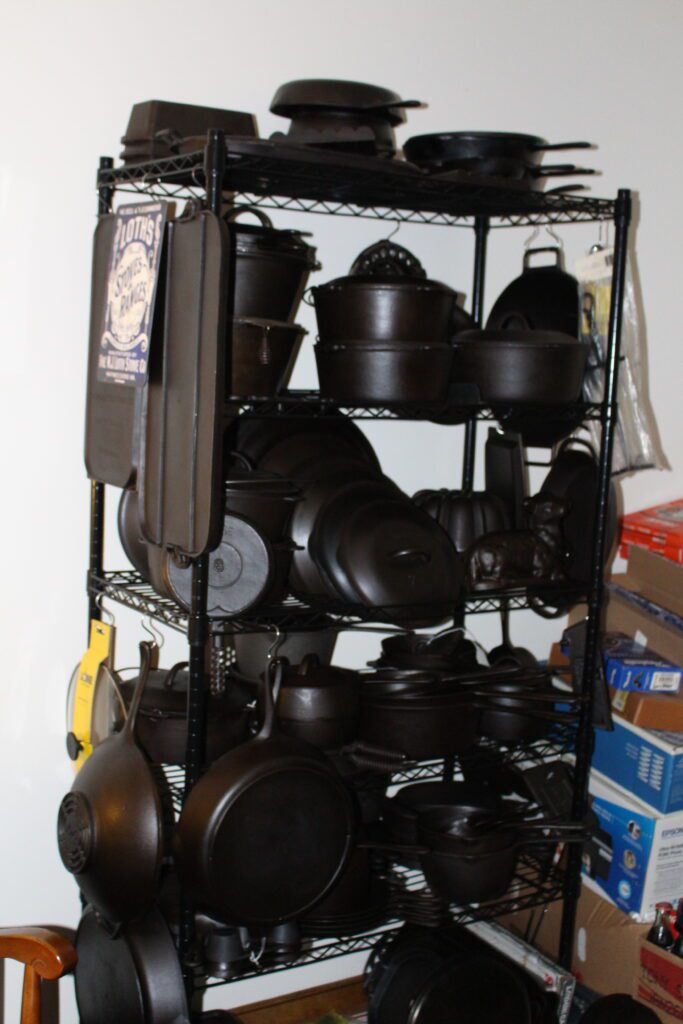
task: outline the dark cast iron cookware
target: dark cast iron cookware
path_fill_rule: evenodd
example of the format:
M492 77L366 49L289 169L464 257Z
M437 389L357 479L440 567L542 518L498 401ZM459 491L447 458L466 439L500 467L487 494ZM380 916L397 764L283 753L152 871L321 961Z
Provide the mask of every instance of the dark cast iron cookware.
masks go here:
M81 919L76 936L78 960L75 970L75 988L79 1020L83 1024L190 1024L190 1017L178 955L171 934L158 908L152 905L139 920L125 924L115 937L105 928L92 908L87 908ZM129 850L126 859L134 859Z
M410 625L430 625L443 620L459 599L464 581L463 565L446 534L427 514L400 495L374 498L366 491L367 502L348 488L332 501L318 521L311 548L337 592L348 601L375 609L389 620Z
M389 405L405 403L436 405L445 401L454 350L446 343L431 344L405 341L397 345L389 342L315 345L315 352L321 395L345 403L372 405Z
M354 739L357 733L360 710L359 679L357 672L322 664L314 654L307 654L299 665L291 666L283 658L284 672L276 704L278 727L282 733L302 740L323 750L337 749Z
M148 546L142 535L140 524L138 495L135 490L129 489L122 492L118 508L117 521L119 536L123 549L128 559L134 567L145 579L149 578Z
M229 374L226 387L228 395L242 397L272 397L286 386L293 370L300 346L306 330L298 325L264 319L235 317L232 322L231 333L231 356L229 360Z
M493 953L485 953L479 956L455 956L427 979L411 1005L406 1024L432 1024L449 1020L463 1024L533 1024L532 1005L530 994L522 973L511 964L504 963Z
M271 102L270 109L273 114L289 117L302 108L314 108L349 110L386 110L395 125L401 123L405 120L404 109L422 106L419 100L402 100L397 93L380 86L352 81L329 79L304 79L289 82L279 86Z
M301 491L295 484L274 474L258 470L252 470L232 467L225 483L225 513L241 516L259 528L271 542L276 543L283 540L286 536L295 505L301 498Z
M331 619L329 626L305 630L294 630L283 633L267 632L263 631L254 633L240 632L233 635L232 640L237 661L237 668L241 676L250 683L257 684L269 661L276 655L287 658L292 664L298 664L309 653L315 654L322 665L331 663L338 634ZM328 621L321 616L322 622Z
M58 817L58 836L59 852L65 867L74 875L84 896L109 923L116 924L133 920L150 907L159 885L164 839L162 802L158 786L147 759L136 742L135 729L138 712L156 648L147 641L140 644L140 673L124 729L99 744L81 768L70 791L61 802Z
M298 740L277 734L270 677L261 685L263 724L256 738L221 757L193 788L183 808L176 831L174 853L180 877L201 907L225 922L267 926L300 917L325 896L345 868L353 849L355 826L353 802L344 783L322 752ZM278 687L282 672L282 665L274 667L274 683Z
M233 251L233 316L238 317L252 317L289 323L294 320L311 271L321 269L316 260L316 250L304 240L304 235L299 231L275 229L269 217L257 207L239 206L231 209L223 216L228 224ZM237 223L237 218L249 213L258 219L259 224Z
M485 784L470 782L426 782L402 787L393 797L385 799L382 818L387 837L391 843L411 846L418 843L417 825L421 814L426 811L448 809L453 812L453 821L458 815L465 824L496 819L503 813L504 803L494 789ZM419 866L416 855L406 855L402 861L408 866Z
M470 694L449 694L436 696L407 694L371 699L361 693L360 740L376 749L401 755L411 760L421 760L458 754L476 743L479 710Z
M435 171L463 170L504 177L522 178L530 170L540 167L545 152L592 148L591 144L584 141L550 144L540 137L517 133L468 131L464 132L444 132L411 137L405 143L403 149L407 160L425 169Z
M661 1019L654 1011L640 1003L636 1002L630 995L618 993L600 998L590 1005L580 1018L580 1024L661 1024Z
M491 666L498 668L513 667L522 668L537 668L539 663L533 654L527 649L513 645L510 638L509 627L509 609L506 602L501 609L502 643L491 649L488 656Z
M464 554L473 542L485 534L509 529L511 525L506 508L500 498L485 491L478 492L442 489L436 490L421 490L414 495L412 500L434 518L450 537L456 549L460 554Z
M266 468L287 477L292 474L273 464L265 465L266 456L280 443L297 436L302 458L309 457L309 448L314 444L320 445L323 452L327 443L332 447L340 441L348 445L377 471L381 471L380 466L372 445L354 422L336 412L331 412L320 415L314 411L289 419L265 419L256 415L242 414L228 428L225 438L224 451L238 451L253 467Z
M537 403L551 405L575 402L580 398L589 348L586 344L560 332L512 330L487 331L463 331L453 341L454 354L452 380L461 383L471 383L477 386L484 402L502 406L508 403Z
M426 279L392 275L385 276L352 274L312 288L320 344L325 345L365 342L383 342L396 346L408 343L434 344L447 342L451 331L457 297L456 292L442 283Z
M349 935L365 931L382 923L386 916L389 891L386 876L378 872L369 849L357 847L339 880L323 900L314 907L301 922L302 932L306 937L321 937Z
M576 338L580 337L578 280L564 270L562 264L562 250L556 246L527 249L524 254L522 274L507 286L494 303L486 323L487 330L496 330L509 328L551 331L558 331ZM548 266L530 266L531 258L540 253L552 253L555 262Z
M179 663L167 670L150 670L138 711L135 728L138 745L153 763L183 765L185 761L187 734L187 708L189 675L186 663ZM244 697L233 699L234 688L232 684L222 696L211 695L208 700L207 715L206 760L208 764L248 738L248 713L244 705ZM130 708L139 679L119 681L119 687L126 707Z
M477 658L477 650L474 644L464 636L464 630L460 627L451 627L431 636L412 632L393 634L382 641L382 653L379 659L369 663L372 667L443 672L464 672L476 670L479 666Z

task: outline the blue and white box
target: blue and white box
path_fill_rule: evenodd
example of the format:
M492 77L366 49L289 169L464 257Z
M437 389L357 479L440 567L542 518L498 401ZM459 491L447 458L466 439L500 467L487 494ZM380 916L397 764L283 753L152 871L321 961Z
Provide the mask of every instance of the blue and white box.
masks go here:
M622 789L626 795L634 796L659 812L664 813L683 811L683 734L644 729L624 719L615 716L613 731L596 730L592 767Z
M609 685L616 689L663 693L675 693L679 691L683 677L683 672L679 666L673 664L631 637L618 633L605 636L603 649L605 676Z

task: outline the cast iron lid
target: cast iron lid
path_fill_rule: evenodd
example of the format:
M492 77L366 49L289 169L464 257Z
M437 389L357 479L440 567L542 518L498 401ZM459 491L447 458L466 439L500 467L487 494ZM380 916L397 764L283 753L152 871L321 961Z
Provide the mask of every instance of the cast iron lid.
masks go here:
M398 278L393 276L384 278L373 274L364 274L352 273L351 275L337 278L311 289L314 295L318 292L345 291L359 289L375 291L391 291L404 292L409 294L417 292L445 292L456 297L457 293L450 287L442 283L431 279L411 277Z
M236 253L240 256L271 255L276 254L280 257L296 257L312 267L316 265L316 249L304 240L311 233L288 229L276 229L267 215L257 208L247 207L235 207L227 211L223 217L234 240ZM237 221L236 216L248 213L255 215L260 223L255 224Z
M402 100L398 94L391 90L373 85L345 80L323 79L306 79L292 81L279 86L269 107L272 113L290 118L306 108L322 108L355 111L386 111L392 124L397 125L405 121L404 108L417 107L421 106L421 102L416 100Z

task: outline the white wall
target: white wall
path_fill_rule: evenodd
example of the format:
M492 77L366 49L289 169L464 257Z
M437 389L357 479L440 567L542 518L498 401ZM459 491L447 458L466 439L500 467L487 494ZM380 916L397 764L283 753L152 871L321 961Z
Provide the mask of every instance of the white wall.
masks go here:
M428 110L411 112L407 134L453 128L507 129L534 132L555 140L589 138L601 146L590 158L604 171L593 192L612 196L620 185L638 190L636 247L646 315L651 394L672 473L646 473L624 486L627 510L683 493L683 455L679 432L681 372L680 255L683 223L680 54L683 5L677 0L576 0L569 6L546 0L421 0L317 0L254 0L243 4L203 0L123 0L111 5L93 0L31 1L4 9L0 46L0 85L3 109L0 157L0 283L2 319L1 400L3 584L0 595L3 680L0 686L0 779L4 833L0 848L0 924L47 921L76 923L78 910L75 888L59 862L55 839L55 810L72 777L64 751L64 696L68 677L85 641L88 487L81 459L91 240L96 204L94 176L99 154L116 154L132 103L155 97L256 111L263 136L284 125L266 109L277 84L296 77L333 76L377 82L428 102ZM386 468L409 492L426 485L458 485L461 434L427 425L375 424L369 431ZM403 226L397 239L417 252L432 275L470 292L471 232ZM345 272L352 257L385 230L375 223L308 217L328 277ZM527 231L494 233L490 243L489 302L518 271ZM544 652L559 629L528 614L514 621L514 638ZM341 962L277 977L272 987L312 984L359 966ZM597 239L595 226L562 229L569 263ZM140 634L133 617L119 611L121 661L128 663ZM219 991L220 998L243 1003L272 989L262 981ZM376 649L376 642L345 644L343 658L361 660ZM9 971L8 1021L17 1019L18 979ZM314 385L310 350L298 369L295 384ZM63 987L63 1021L76 1021L69 983ZM491 618L475 625L485 642L498 635ZM113 534L108 543L110 566L118 561L118 543ZM276 223L293 226L293 218L281 215Z

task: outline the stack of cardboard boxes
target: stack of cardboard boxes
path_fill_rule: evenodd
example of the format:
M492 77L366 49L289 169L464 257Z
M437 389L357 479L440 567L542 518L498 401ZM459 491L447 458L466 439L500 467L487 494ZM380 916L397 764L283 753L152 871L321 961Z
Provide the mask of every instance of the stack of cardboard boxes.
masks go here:
M614 719L614 731L597 731L590 786L593 835L584 848L584 886L578 914L573 969L579 979L599 993L629 992L652 1007L664 1022L683 1021L683 961L645 941L658 902L676 903L683 895L683 613L683 500L626 517L622 530L622 554L628 558L627 572L612 577L608 584L604 664ZM531 928L537 929L536 944L547 953L556 954L561 906L553 906ZM514 928L529 929L528 917L511 922ZM577 622L586 612L578 608L572 619Z

